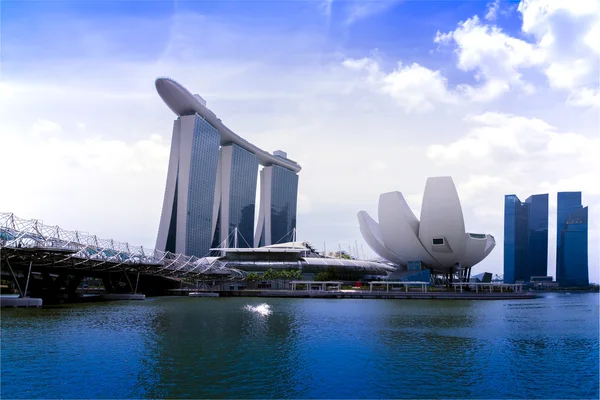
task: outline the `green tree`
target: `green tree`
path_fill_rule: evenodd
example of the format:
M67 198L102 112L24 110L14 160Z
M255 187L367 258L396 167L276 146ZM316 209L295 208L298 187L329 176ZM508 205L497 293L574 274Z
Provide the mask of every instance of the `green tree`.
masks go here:
M290 271L291 275L291 279L294 280L301 280L303 279L302 272L301 274L300 270L292 270Z
M329 275L329 273L325 271L324 271L316 274L314 280L317 281L326 281L330 280Z
M278 279L279 275L278 272L272 269L270 269L263 273L262 278L263 280L272 281Z

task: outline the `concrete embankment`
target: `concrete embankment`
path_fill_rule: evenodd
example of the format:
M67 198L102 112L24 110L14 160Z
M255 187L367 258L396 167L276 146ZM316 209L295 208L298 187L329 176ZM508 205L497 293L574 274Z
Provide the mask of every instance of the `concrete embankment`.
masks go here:
M343 299L347 298L354 299L425 299L429 300L433 299L446 300L496 300L519 299L532 299L538 296L533 292L478 293L440 292L399 292L395 293L391 292L349 291L301 291L279 290L242 290L238 291L219 291L219 297L268 297L291 298L320 298Z

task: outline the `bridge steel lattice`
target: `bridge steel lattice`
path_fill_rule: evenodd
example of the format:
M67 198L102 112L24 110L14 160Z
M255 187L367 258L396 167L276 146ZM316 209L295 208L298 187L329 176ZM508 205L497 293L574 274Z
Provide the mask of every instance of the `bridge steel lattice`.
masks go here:
M216 257L197 257L145 248L141 246L132 246L127 243L104 239L79 231L68 231L56 226L44 225L42 221L34 219L21 219L11 213L0 213L0 262L2 268L7 266L14 278L13 267L28 268L30 274L33 265L38 271L44 267L56 270L107 272L123 272L158 276L166 278L185 278L200 279L212 276L218 276L225 279L240 279L245 276L245 272L232 268L228 268Z

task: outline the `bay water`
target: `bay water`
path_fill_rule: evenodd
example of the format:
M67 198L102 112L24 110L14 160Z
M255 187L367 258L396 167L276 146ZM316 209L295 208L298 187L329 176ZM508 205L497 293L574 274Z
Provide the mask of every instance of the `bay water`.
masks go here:
M549 398L599 398L599 293L547 293L536 299L491 301L227 298L151 298L144 301L93 303L34 309L3 309L1 316L1 398L12 398Z

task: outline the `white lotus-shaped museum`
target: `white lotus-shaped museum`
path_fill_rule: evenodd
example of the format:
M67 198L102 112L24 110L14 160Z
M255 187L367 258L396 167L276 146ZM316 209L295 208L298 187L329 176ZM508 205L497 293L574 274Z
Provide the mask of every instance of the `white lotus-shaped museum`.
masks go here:
M357 213L362 235L367 243L380 257L397 266L402 270L410 263L419 262L434 273L453 273L459 270L469 269L484 259L495 246L494 236L487 234L466 233L461 205L456 188L451 177L433 177L427 179L422 203L420 220L417 219L400 192L384 193L380 195L378 207L378 223L364 211Z

